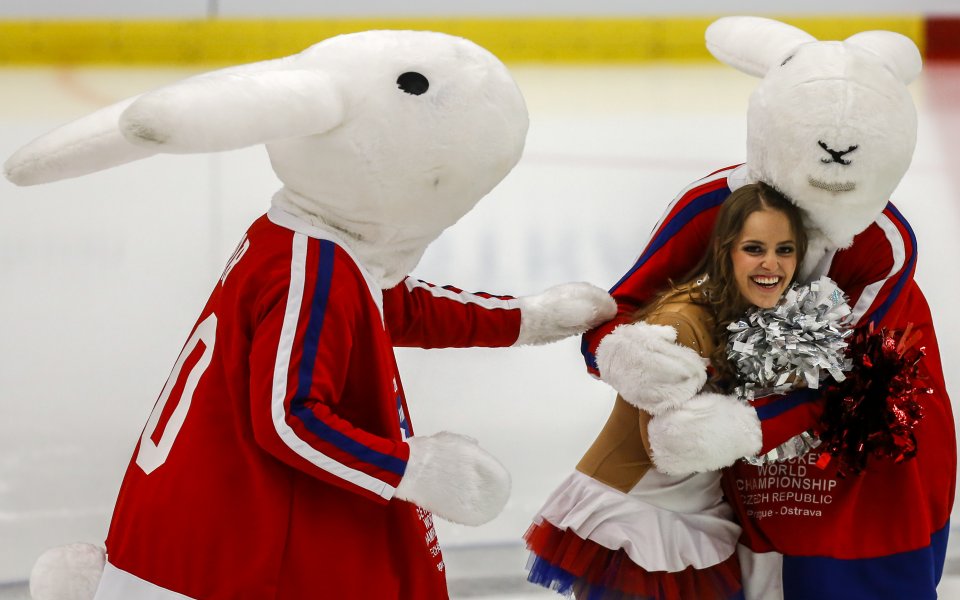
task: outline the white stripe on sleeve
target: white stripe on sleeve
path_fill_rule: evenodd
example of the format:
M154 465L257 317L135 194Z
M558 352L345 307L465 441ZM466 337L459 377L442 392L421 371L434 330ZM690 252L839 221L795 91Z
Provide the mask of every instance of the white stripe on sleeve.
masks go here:
M385 482L360 471L351 468L318 451L296 435L286 421L285 402L290 364L304 292L307 250L309 238L302 233L293 233L293 255L291 263L290 284L276 358L272 390L272 417L276 431L285 444L297 454L319 468L387 499L392 498L396 489Z
M893 259L893 265L888 275L883 279L865 287L852 311L854 325L859 324L860 319L869 311L886 282L903 268L906 258L906 254L904 241L899 231L893 222L886 215L881 214L876 223L884 232L890 245Z
M516 309L520 308L519 300L515 299L486 298L467 292L460 293L444 288L430 285L421 281L408 277L404 281L408 291L412 292L417 289L422 289L429 293L435 297L449 299L464 304L475 304L487 309Z
M696 181L690 184L682 190L674 198L663 212L660 218L651 231L641 248L641 252L635 258L632 264L636 263L653 240L656 234L664 223L667 217L678 203L682 200L687 193L696 188L721 179L727 179L734 178L733 184L740 188L744 184L746 169L746 165L741 165L737 167L725 169Z

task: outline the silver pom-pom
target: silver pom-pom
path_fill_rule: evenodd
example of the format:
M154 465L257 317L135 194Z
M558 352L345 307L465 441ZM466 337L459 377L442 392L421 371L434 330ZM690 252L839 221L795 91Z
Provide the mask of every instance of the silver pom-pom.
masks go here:
M762 455L754 457L744 457L743 460L751 465L758 466L783 461L802 456L811 450L817 447L821 444L821 440L816 436L809 432L804 432L791 438L786 442Z
M853 332L850 323L851 310L845 295L832 280L825 276L807 285L793 284L774 307L766 309L753 308L740 320L730 324L727 357L737 370L740 384L734 391L747 401L773 394L782 394L801 385L816 390L822 378L828 375L838 382L845 379L844 372L852 368L852 361L845 357L846 340ZM753 464L762 464L801 456L820 443L812 434L804 433L766 454L749 460Z

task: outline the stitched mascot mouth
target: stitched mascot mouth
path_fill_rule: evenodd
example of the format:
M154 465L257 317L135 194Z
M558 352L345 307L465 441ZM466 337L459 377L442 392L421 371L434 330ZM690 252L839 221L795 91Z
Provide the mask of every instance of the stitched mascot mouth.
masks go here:
M831 183L818 180L808 176L808 182L811 186L833 192L840 192L851 191L855 189L856 185L854 182L843 182Z

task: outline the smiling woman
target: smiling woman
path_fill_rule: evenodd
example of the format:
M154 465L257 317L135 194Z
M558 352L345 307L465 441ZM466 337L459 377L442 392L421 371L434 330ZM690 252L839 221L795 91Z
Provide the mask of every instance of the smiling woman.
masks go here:
M752 306L771 308L795 279L797 267L805 257L808 239L800 211L791 201L768 185L760 182L741 186L735 190L721 206L706 252L698 264L676 285L639 311L638 318L643 319L665 303L675 300L679 290L694 289L695 302L707 306L713 314L712 336L715 341L725 339L727 325L744 314ZM721 378L733 379L735 373L729 366L724 347L721 343L710 357Z
M763 209L750 214L745 221L736 244L731 250L734 278L741 294L747 302L762 308L769 308L774 306L793 278L797 267L796 246L796 230L787 214L775 209Z
M783 196L761 182L736 189L722 205L703 259L687 276L658 295L636 314L635 334L652 363L647 371L674 370L680 384L648 385L638 404L619 395L606 425L569 478L556 489L539 512L525 537L532 554L529 579L534 583L591 598L726 599L741 593L739 562L734 551L740 531L720 490L720 472L677 473L655 453L649 421L662 411L696 401L695 395L729 390L736 380L735 369L729 364L725 344L727 325L750 307L772 308L792 281L807 246L799 210ZM761 447L758 439L747 439L742 455L750 455ZM603 363L611 349L601 344L597 359Z

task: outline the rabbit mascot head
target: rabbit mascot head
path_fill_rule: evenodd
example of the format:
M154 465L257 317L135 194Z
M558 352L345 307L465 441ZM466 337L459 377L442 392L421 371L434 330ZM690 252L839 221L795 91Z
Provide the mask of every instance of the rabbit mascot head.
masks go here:
M889 31L864 31L841 41L819 41L802 30L780 22L758 17L725 17L711 24L706 33L707 48L722 62L762 80L750 97L748 112L747 160L750 180L768 182L793 200L804 212L820 247L843 248L879 216L910 164L916 141L917 119L915 108L906 86L919 75L922 63L918 48L905 36Z
M304 219L338 230L384 289L395 285L415 266L428 244L463 215L507 175L521 156L529 121L523 97L504 65L490 53L465 39L433 32L371 31L330 38L294 56L211 72L114 104L41 137L16 153L4 164L7 177L16 184L29 185L82 175L162 152L177 153L217 152L265 143L273 168L284 186L274 197L274 203Z

